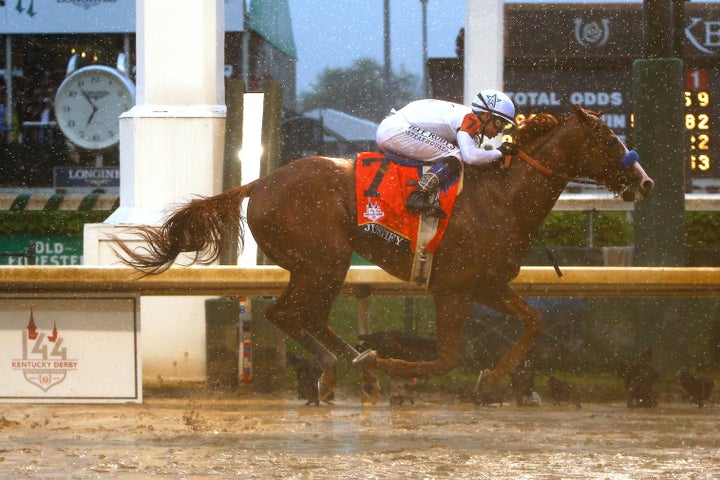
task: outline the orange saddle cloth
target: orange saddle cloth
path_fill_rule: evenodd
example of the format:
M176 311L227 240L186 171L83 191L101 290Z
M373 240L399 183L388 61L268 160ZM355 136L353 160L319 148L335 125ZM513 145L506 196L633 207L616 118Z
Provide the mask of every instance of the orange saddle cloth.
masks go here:
M409 213L404 205L407 197L414 188L420 176L420 168L401 165L376 152L362 152L357 155L356 164L356 186L358 226L367 225L368 230L389 242L399 243L398 236L410 241L412 251L416 252L419 216ZM425 248L429 253L434 253L438 247L448 224L461 181L457 181L445 190L440 191L439 199L440 207L448 214L445 218L439 219L437 232Z

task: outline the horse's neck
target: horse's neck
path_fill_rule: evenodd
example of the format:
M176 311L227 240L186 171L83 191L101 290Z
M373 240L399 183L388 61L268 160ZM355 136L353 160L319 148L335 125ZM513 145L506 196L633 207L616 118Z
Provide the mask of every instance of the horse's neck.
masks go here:
M529 233L534 233L541 225L552 209L567 183L564 178L544 173L519 159L515 159L515 163L507 173L509 189L508 194L517 212L526 219L523 224L528 226ZM555 171L566 155L561 146L561 137L556 139L552 138L531 153L532 158L542 165Z

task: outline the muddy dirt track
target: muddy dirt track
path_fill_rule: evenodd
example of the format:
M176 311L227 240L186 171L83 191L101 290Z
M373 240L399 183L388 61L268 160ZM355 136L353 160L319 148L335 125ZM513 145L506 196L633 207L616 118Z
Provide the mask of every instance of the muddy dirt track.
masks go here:
M518 407L511 405L485 407L443 400L417 401L414 405L390 406L387 402L363 407L353 395L339 395L334 406L305 406L290 395L274 396L251 393L211 395L204 391L181 396L147 395L143 404L97 405L0 404L0 479L90 479L94 478L211 479L566 479L720 479L720 406L713 405L700 409L689 404L676 403L643 410L626 408L624 404L589 404L578 410L573 406Z

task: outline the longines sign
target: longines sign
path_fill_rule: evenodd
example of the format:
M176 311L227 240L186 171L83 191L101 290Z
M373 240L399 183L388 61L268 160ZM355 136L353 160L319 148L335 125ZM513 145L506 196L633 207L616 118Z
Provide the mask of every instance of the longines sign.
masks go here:
M0 402L140 402L142 398L141 371L139 352L139 322L136 298L7 298L0 301Z
M53 167L53 187L57 188L66 187L93 187L98 188L119 187L120 183L120 173L119 168L111 167L96 168L86 167Z

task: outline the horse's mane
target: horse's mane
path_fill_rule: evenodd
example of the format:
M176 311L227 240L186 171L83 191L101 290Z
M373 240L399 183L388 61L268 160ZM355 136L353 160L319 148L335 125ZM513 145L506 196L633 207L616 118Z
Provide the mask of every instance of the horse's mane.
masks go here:
M540 138L553 128L559 124L558 120L552 114L546 113L532 114L523 121L517 128L514 137L514 141L520 148L524 148L530 143Z

